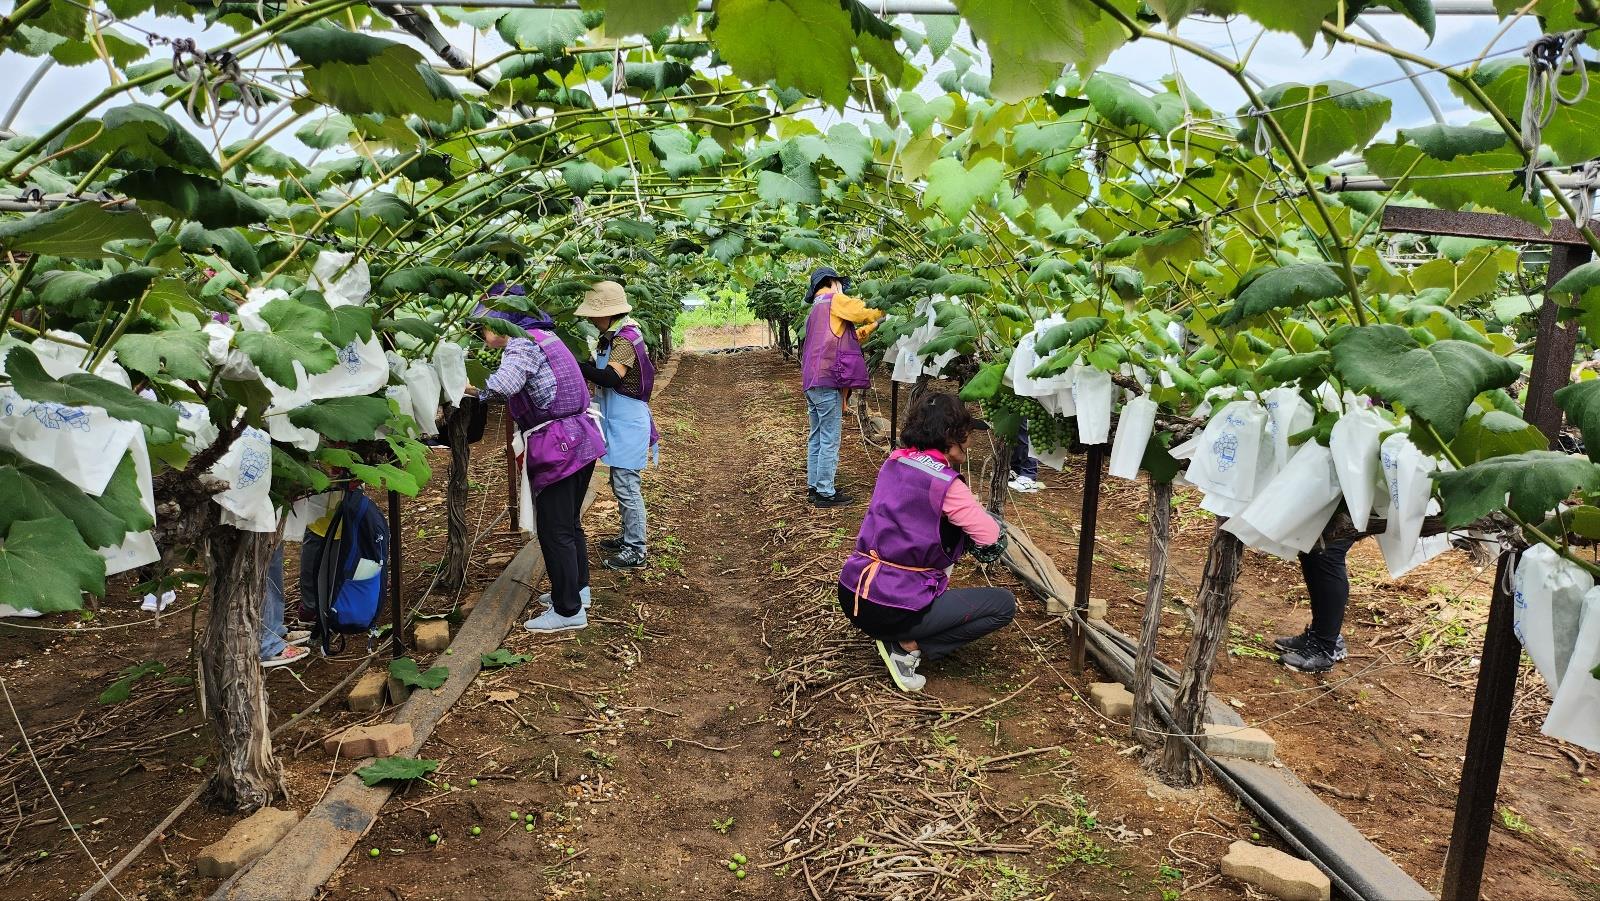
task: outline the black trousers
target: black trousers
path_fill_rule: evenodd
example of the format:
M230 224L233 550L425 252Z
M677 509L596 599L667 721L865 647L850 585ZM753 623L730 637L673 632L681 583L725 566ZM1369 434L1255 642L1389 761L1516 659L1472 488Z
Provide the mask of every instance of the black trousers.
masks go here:
M1354 540L1333 542L1299 555L1299 561L1309 597L1312 614L1311 632L1326 641L1333 642L1340 636L1350 593L1346 556Z
M596 465L592 461L579 471L542 489L534 499L537 538L549 573L553 608L562 616L574 616L581 611L580 590L589 584L590 576L586 537L581 525L581 507Z
M1013 450L1010 465L1012 475L1036 479L1039 471L1039 461L1029 454L1029 437L1026 422L1024 422L1013 444Z
M1003 627L1013 620L1016 610L1015 596L1006 589L991 587L952 588L939 596L924 610L914 612L863 601L856 612L856 595L841 585L838 594L842 610L856 626L875 639L889 641L913 640L918 643L924 661L936 660Z

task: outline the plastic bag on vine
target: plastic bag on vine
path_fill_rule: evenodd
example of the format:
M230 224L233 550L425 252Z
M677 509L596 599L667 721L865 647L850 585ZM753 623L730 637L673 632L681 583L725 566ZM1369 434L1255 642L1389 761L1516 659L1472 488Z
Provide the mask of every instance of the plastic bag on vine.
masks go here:
M385 396L395 401L401 414L414 417L414 407L410 389L406 384L389 385L385 391ZM414 435L414 433L408 430L408 434Z
M307 527L321 519L339 502L343 495L341 491L335 490L299 499L285 513L283 537L285 541L298 543L303 542Z
M87 344L77 333L58 330L48 330L45 335L61 340L36 339L30 345L42 367L51 377L59 379L71 373L87 371L85 364L88 356L88 349L61 342L68 341L78 344ZM131 389L132 383L127 371L118 363L115 351L108 351L95 367L93 374Z
M1125 479L1133 479L1137 477L1147 444L1153 432L1157 407L1156 403L1147 397L1140 396L1127 401L1121 412L1109 460L1108 473L1112 476Z
M213 500L222 508L221 522L245 531L272 532L277 529L277 514L270 497L272 466L270 435L258 429L248 426L209 472L227 485L227 489L213 496Z
M117 546L95 549L106 562L106 575L113 575L160 561L161 555L154 540L153 531L129 532ZM156 512L153 490L152 472L147 444L141 429L130 444L129 451L133 459L141 508L153 518Z
M371 284L368 263L364 260L352 260L355 254L330 251L321 251L314 263L308 285L322 293L331 306L339 306L344 304L336 303L333 295L337 295L347 303L362 303L371 294Z
M1310 428L1314 420L1314 409L1292 388L1284 386L1269 390L1262 397L1262 402L1268 413L1267 433L1270 439L1271 455L1264 463L1261 478L1267 479L1287 465L1295 454L1289 442L1291 437Z
M1292 561L1315 545L1336 510L1342 496L1330 450L1314 441L1307 441L1299 447L1287 464L1262 486L1248 506L1222 527L1237 535L1246 545Z
M1083 366L1075 375L1071 393L1076 409L1077 424L1079 441L1086 445L1106 444L1110 437L1110 419L1114 387L1111 374L1091 366Z
M518 475L518 528L526 534L533 534L535 530L535 513L533 503L533 494L526 464L527 445L525 436L521 429L514 429L512 437L511 448Z
M441 386L441 397L444 402L458 406L464 396L469 382L465 362L466 349L461 345L450 341L440 341L435 347L433 361Z
M1265 437L1267 414L1260 404L1250 400L1236 400L1225 405L1207 424L1193 453L1185 478L1206 493L1201 507L1219 516L1235 516L1256 497L1258 465Z
M1575 631L1574 647L1558 689L1552 683L1555 699L1541 730L1545 735L1579 745L1591 751L1600 752L1600 677L1595 674L1600 668L1600 587L1585 592L1582 600L1580 625Z
M1356 529L1364 531L1370 518L1380 477L1379 436L1388 425L1381 416L1369 409L1356 409L1347 412L1333 425L1330 435L1330 448L1347 510Z
M1579 630L1584 616L1584 599L1595 587L1593 578L1581 568L1563 558L1552 548L1539 544L1527 549L1521 556L1513 578L1515 632L1553 694L1557 693L1577 643Z
M438 375L430 363L423 361L414 361L408 364L403 377L410 394L411 412L424 436L433 436L438 434L436 419L440 402L441 390Z
M908 344L902 344L895 355L892 376L892 380L905 384L915 384L921 374L923 364L920 357L916 354L915 349Z
M0 444L34 463L51 468L85 492L98 497L105 490L129 446L142 431L140 424L113 419L99 407L73 407L53 402L26 400L9 387L0 387Z
M1424 541L1420 537L1423 521L1430 511L1433 485L1430 473L1440 467L1437 460L1421 453L1404 433L1396 433L1385 439L1380 447L1380 462L1389 494L1386 531L1375 536L1392 578L1398 578L1449 547L1445 535Z

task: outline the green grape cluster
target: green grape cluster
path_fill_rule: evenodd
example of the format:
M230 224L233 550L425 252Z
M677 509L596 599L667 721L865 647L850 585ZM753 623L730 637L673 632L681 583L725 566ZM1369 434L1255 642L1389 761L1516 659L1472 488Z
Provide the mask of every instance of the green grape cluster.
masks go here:
M981 403L986 417L993 419L1001 412L1010 413L1023 419L1027 423L1030 441L1035 450L1053 451L1070 447L1075 437L1073 420L1050 413L1036 399L1017 395L1008 389L1001 389L991 398Z
M487 369L492 372L499 367L502 355L502 349L492 348L481 342L473 342L471 353L474 358Z
M751 309L757 317L770 322L779 322L792 314L802 297L793 296L793 290L785 290L785 284L769 277L758 280L751 288L748 294L748 301Z

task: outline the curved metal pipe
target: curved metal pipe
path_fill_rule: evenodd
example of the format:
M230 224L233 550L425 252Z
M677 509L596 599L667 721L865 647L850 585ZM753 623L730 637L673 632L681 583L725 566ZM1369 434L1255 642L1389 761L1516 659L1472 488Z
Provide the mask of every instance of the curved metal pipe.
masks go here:
M24 104L43 77L55 65L55 59L47 56L22 86L17 96L3 119L0 119L0 129L9 129L20 112Z
M1428 108L1437 124L1447 124L1440 107L1420 79L1416 72L1406 60L1395 57L1391 57L1411 83ZM1388 46L1392 46L1379 32L1364 20L1358 19L1354 24L1378 42Z

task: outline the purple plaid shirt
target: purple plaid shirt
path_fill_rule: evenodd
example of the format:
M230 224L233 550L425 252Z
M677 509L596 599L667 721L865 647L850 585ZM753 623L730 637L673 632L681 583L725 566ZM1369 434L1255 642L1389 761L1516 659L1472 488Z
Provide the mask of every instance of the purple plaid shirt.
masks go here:
M488 379L482 395L484 399L502 398L526 391L536 408L547 409L554 403L557 385L555 374L544 353L533 340L525 338L511 338L504 349L500 366Z

